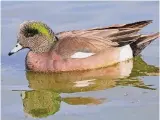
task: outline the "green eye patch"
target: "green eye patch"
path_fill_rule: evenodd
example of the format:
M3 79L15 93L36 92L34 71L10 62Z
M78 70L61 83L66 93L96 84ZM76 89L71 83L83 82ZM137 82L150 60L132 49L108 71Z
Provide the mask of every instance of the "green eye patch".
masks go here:
M39 31L37 29L27 28L26 28L24 32L24 36L27 37L32 37L37 34L39 34Z
M49 28L42 23L38 22L34 22L36 23L29 24L28 29L26 32L29 32L29 36L30 34L33 35L40 33L43 35L47 36L47 37L51 38L52 36L50 32Z

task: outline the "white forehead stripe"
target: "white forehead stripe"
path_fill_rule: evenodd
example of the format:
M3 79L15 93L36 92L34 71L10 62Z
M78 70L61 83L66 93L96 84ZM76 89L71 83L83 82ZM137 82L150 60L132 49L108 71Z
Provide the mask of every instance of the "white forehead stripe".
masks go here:
M20 50L21 48L22 50L22 47L18 42L15 47L10 51L13 53L14 53Z
M73 58L86 58L95 54L96 53L91 53L81 52L77 52L75 53L70 57Z

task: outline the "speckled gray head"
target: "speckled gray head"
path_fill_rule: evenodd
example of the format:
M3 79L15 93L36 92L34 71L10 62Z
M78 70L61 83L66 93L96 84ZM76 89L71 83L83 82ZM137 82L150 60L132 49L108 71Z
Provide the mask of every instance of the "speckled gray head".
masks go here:
M21 50L21 49L28 48L32 51L36 53L40 53L47 52L52 48L56 41L56 39L53 31L45 24L39 21L24 21L20 26L20 28L17 37L17 43L15 47L9 52L9 56Z

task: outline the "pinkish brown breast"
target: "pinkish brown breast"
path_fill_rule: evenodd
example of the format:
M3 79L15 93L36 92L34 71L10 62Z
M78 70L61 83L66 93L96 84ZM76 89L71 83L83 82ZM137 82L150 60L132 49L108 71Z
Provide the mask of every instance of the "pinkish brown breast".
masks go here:
M62 58L55 53L54 52L50 53L51 52L46 53L42 53L40 54L34 53L31 51L27 54L26 61L26 68L29 70L40 72L47 72L49 70L50 66L49 66L51 62L56 61L54 60L59 60Z
M62 59L62 57L61 56L56 54L56 52L47 53L37 54L30 51L27 56L26 63L27 68L30 70L38 72L56 72L67 71L84 70L99 68L104 67L117 63L119 59L119 55L120 51L116 48L111 49L110 47L110 49L103 51L99 53L86 58L74 58Z

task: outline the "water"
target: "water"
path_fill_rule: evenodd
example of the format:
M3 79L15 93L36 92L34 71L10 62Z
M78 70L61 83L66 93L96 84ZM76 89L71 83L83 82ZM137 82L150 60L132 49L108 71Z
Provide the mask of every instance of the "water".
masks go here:
M2 59L2 120L32 120L33 118L49 120L54 119L67 120L72 120L76 119L81 120L97 119L102 120L108 119L115 120L119 119L120 120L145 120L158 120L158 93L159 73L158 40L156 40L147 47L142 53L141 57L137 57L134 61L129 61L125 63L121 64L124 67L133 62L134 66L127 71L132 73L127 77L120 75L118 70L120 65L116 65L111 67L91 71L53 74L41 74L25 71L24 62L25 57L28 50L21 51L10 57L7 56L8 53L16 43L16 35L20 24L25 20L39 20L48 24L56 32L67 30L82 29L90 28L100 26L105 26L120 23L127 23L141 20L152 19L154 22L141 31L144 33L158 32L158 2L136 2L2 2L2 51L1 55Z

